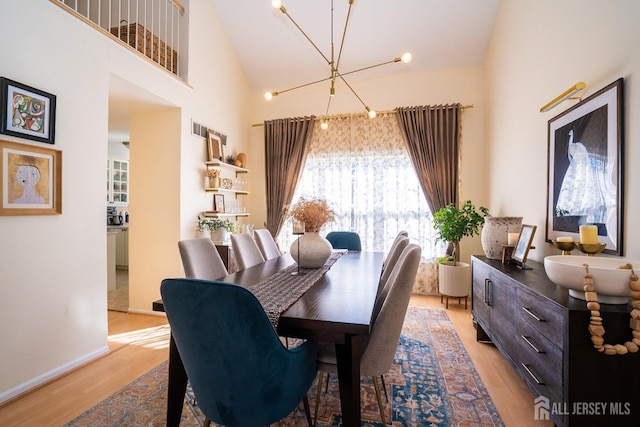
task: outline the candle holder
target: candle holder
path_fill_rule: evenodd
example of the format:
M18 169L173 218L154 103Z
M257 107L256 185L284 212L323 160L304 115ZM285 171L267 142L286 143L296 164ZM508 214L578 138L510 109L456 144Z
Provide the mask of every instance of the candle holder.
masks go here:
M589 256L593 256L601 252L605 249L606 245L605 243L597 242L599 243L588 244L577 242L575 244L578 249Z
M562 251L562 255L569 255L572 250L576 248L576 242L570 241L562 241L552 240L553 245L557 248Z

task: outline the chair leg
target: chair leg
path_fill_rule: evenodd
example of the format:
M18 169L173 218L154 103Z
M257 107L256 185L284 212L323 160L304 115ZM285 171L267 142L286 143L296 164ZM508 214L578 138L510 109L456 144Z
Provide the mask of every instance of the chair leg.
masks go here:
M380 414L383 426L384 425L386 425L386 421L384 415L384 408L382 404L382 401L378 382L376 377L374 376L373 375L372 379L378 403Z
M313 427L313 425L311 417L309 403L307 394L305 394L303 399L303 403L307 420L308 424L309 427Z
M330 378L330 373L327 373L327 379L325 389L325 395L328 391L328 389Z
M315 405L313 420L313 427L315 427L317 423L317 419L319 404L320 395L322 390L323 374L323 372L319 371L318 375L317 384L318 382L317 391Z
M211 420L207 417L205 417L205 419L203 423L203 427L209 427L211 423Z
M386 401L389 402L389 398L388 397L386 385L384 379L384 375L380 375L380 380L381 378L382 385L385 395Z

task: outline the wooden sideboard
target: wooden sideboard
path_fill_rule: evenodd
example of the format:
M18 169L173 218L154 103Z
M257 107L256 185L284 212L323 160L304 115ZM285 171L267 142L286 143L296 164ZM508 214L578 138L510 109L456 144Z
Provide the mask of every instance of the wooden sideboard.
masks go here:
M567 290L557 286L549 280L541 263L527 261L528 270L522 270L513 265L479 256L472 256L472 313L477 332L477 341L491 341L508 360L533 393L536 411L531 417L540 419L547 415L559 426L640 426L640 353L610 356L599 352L592 345L588 328L591 313L586 307L586 302L569 296ZM629 324L631 305L602 304L600 312L606 332L605 343L624 343L632 338Z

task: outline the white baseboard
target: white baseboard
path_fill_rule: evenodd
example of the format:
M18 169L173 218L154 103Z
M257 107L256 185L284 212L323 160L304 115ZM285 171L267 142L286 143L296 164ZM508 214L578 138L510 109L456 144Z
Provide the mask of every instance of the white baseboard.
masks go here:
M48 382L61 376L78 367L105 355L109 353L109 346L105 346L97 350L71 362L54 369L19 385L13 388L0 393L0 404L29 391L36 387Z

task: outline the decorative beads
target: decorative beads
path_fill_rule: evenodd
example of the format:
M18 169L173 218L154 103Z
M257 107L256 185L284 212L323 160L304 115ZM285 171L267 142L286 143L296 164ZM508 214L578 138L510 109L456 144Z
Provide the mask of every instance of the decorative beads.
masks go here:
M587 302L587 307L591 312L590 321L588 329L591 336L591 340L594 346L598 351L608 355L620 355L630 353L637 353L640 349L640 284L639 277L634 271L630 264L625 264L618 268L631 270L629 286L633 300L632 305L633 308L630 313L630 327L632 330L633 339L622 344L617 344L613 345L604 343L604 339L605 331L600 314L600 306L594 284L593 277L589 272L589 268L588 264L582 264L585 268L584 281L584 286L585 298Z

